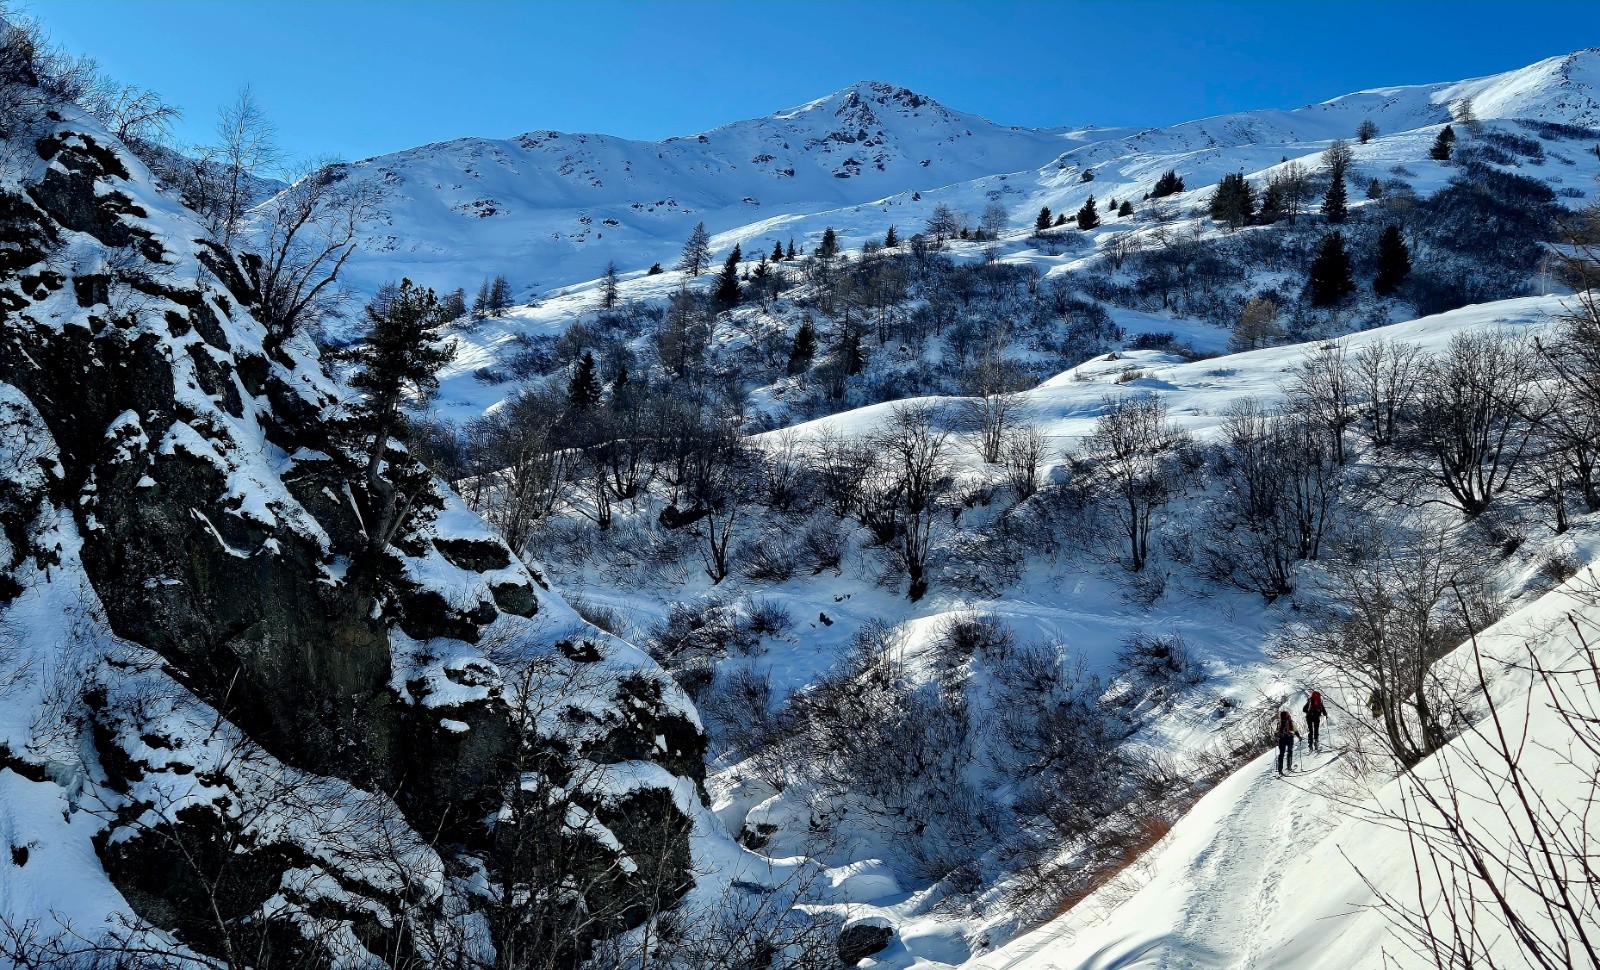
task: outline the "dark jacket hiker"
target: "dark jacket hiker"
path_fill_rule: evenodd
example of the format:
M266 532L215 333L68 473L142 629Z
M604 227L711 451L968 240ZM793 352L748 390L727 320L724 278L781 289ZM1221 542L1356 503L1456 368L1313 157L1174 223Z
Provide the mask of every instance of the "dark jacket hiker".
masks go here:
M1276 731L1276 736L1278 747L1277 769L1279 774L1283 774L1287 765L1288 771L1293 769L1293 751L1295 740L1301 735L1290 714L1287 710L1280 711Z

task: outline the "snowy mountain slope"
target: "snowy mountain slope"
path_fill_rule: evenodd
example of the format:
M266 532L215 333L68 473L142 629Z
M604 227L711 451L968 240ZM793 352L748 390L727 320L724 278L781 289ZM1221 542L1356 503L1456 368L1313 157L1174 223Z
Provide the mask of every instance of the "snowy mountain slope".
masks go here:
M506 140L468 139L425 146L341 166L348 178L375 193L376 214L366 225L363 249L352 259L348 278L364 292L404 275L441 289L474 288L487 276L504 273L521 299L596 278L608 261L638 272L654 260L670 265L693 224L705 220L720 251L740 241L752 255L778 241L807 240L834 224L848 242L880 237L890 223L915 230L940 201L976 210L996 198L1011 207L1014 226L1028 225L1040 204L1070 213L1089 195L1137 199L1169 167L1183 170L1191 194L1230 171L1258 172L1282 160L1315 154L1333 137L1351 138L1359 121L1371 117L1386 138L1413 132L1429 140L1456 101L1470 97L1480 120L1519 119L1589 127L1600 125L1600 50L1590 49L1548 59L1518 70L1473 80L1370 90L1295 109L1247 111L1155 129L1006 127L953 110L903 88L867 81L802 106L690 136L645 143L603 135L534 132Z
M596 275L609 258L628 268L653 258L667 259L696 222L703 220L716 232L758 220L768 213L826 209L996 173L1037 168L1063 149L1058 132L1001 126L881 82L862 82L824 98L762 118L739 122L696 135L645 143L603 135L539 131L504 140L469 139L430 145L341 167L352 181L375 191L378 218L369 224L363 253L352 266L352 277L365 289L403 272L441 288L476 285L484 273L505 272L522 295Z
M1412 848L1403 831L1384 819L1412 783L1392 780L1369 796L1344 771L1350 758L1340 734L1351 715L1335 708L1325 734L1328 752L1307 754L1288 778L1275 777L1272 753L1257 758L1205 796L1147 857L1124 877L1047 925L967 964L973 970L1108 970L1112 968L1342 968L1356 966L1433 967L1397 936L1374 890L1412 905L1418 900ZM1483 633L1478 644L1490 667L1504 673L1491 687L1514 746L1529 738L1523 767L1547 804L1579 807L1594 785L1595 751L1570 750L1562 740L1569 735L1525 667L1528 649L1552 670L1579 671L1568 689L1593 690L1592 671L1585 681L1577 651L1600 617L1594 598L1594 573L1587 571ZM1420 774L1434 783L1448 770L1463 781L1465 816L1496 840L1515 836L1493 807L1494 794L1473 784L1467 758L1488 754L1488 737L1472 731L1448 745ZM1503 966L1521 963L1509 934L1488 906L1476 914ZM1470 663L1471 645L1440 662ZM1423 893L1430 907L1437 901L1437 890ZM1360 708L1359 699L1349 698L1339 705ZM1512 897L1526 908L1531 899Z

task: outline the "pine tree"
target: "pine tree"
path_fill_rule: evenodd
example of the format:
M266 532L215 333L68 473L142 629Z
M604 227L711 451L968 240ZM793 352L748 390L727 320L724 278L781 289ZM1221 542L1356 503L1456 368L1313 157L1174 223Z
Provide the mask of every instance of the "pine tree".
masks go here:
M1269 225L1275 223L1283 216L1284 208L1283 188L1279 180L1275 179L1269 181L1263 193L1257 218L1260 223Z
M840 248L835 231L831 226L825 228L823 236L816 251L817 256L824 259L832 259L839 254Z
M1377 178L1371 178L1366 191L1366 197L1369 199L1377 199L1382 197L1383 193L1383 189L1382 185Z
M1090 230L1098 226L1100 222L1094 197L1090 195L1077 214L1077 220L1080 230Z
M438 371L454 357L453 347L441 346L439 330L447 321L432 290L417 287L407 278L381 301L376 300L366 308L367 334L353 354L358 365L348 384L363 394L356 427L370 438L366 476L369 495L375 506L368 527L368 553L375 555L383 550L401 525L397 489L381 472L391 436L402 422L402 407L408 399L425 403L438 388Z
M713 292L713 300L724 309L730 309L740 302L741 294L738 273L738 266L742 253L737 244L725 261L723 268L719 274Z
M584 351L577 364L567 389L567 405L570 410L581 412L591 411L599 405L601 398L601 387L596 372L596 365L591 351Z
M1338 230L1331 230L1323 239L1309 271L1307 293L1312 306L1329 307L1340 305L1355 289L1350 258L1345 248L1343 234Z
M1116 213L1120 217L1128 217L1133 215L1133 207L1129 200L1125 199L1121 201Z
M677 268L691 277L700 275L706 268L710 259L710 238L703 221L694 227L683 248Z
M784 257L781 241L775 241L773 250L769 260L775 263L781 262Z
M795 333L788 358L787 373L792 376L797 376L810 368L817 349L817 335L809 320L803 320Z
M1429 153L1431 159L1439 161L1448 161L1452 156L1456 136L1451 125L1447 124L1439 133Z
M1343 171L1337 169L1333 172L1328 190L1322 203L1321 210L1330 224L1339 224L1344 222L1348 214L1347 195Z
M884 248L896 248L899 244L899 239L895 225L891 224L888 228L883 243Z
M1242 173L1230 173L1222 178L1210 201L1210 214L1213 219L1224 222L1231 228L1236 229L1249 223L1255 214L1255 204L1252 190Z
M618 304L620 299L619 290L619 276L617 267L614 261L608 261L602 280L600 304L602 309L609 310L614 309Z
M1377 259L1377 271L1373 286L1375 293L1384 296L1395 295L1411 270L1411 263L1408 249L1399 226L1391 224L1384 229L1378 240Z
M1064 213L1058 213L1055 218L1054 225L1056 227L1060 227L1066 225L1068 218Z
M1052 214L1048 206L1042 207L1034 223L1034 232L1041 233L1047 230L1051 227Z
M664 268L660 262L654 262L647 271L646 275L649 276L659 275L665 272Z
M1149 194L1149 198L1161 198L1173 195L1184 191L1184 182L1175 170L1169 170L1160 177Z
M797 259L797 253L794 241L795 240L791 237L788 243L786 258L791 261Z
M1357 128L1356 133L1359 143L1366 144L1380 132L1375 122L1368 118L1362 121Z

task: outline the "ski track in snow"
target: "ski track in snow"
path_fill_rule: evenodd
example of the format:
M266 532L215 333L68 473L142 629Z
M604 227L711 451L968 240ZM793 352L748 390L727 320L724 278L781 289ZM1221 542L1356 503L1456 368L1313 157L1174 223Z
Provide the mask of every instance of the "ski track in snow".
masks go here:
M1239 812L1232 815L1189 868L1190 890L1171 965L1176 970L1210 970L1224 967L1244 969L1257 967L1261 930L1279 915L1282 884L1290 859L1309 836L1324 834L1330 827L1315 807L1323 800L1306 786L1338 756L1334 754L1307 754L1302 748L1292 772L1279 778L1276 771L1276 750L1242 769L1253 776ZM1225 954L1209 951L1200 940L1235 941L1239 951Z

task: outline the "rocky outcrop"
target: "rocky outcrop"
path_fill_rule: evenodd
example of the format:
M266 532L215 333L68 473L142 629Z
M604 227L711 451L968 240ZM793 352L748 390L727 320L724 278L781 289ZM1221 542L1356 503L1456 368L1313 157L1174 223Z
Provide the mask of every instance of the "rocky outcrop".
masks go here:
M234 255L205 242L192 216L158 191L141 164L94 124L65 111L35 141L23 170L0 172L0 581L0 620L25 631L0 659L7 700L49 711L84 742L51 741L27 718L0 718L0 751L94 817L92 841L106 873L135 915L195 950L228 959L242 942L276 952L357 951L386 960L447 946L491 952L509 943L485 920L443 942L441 926L531 891L509 845L525 845L529 821L506 807L534 789L567 807L538 821L578 865L622 874L594 883L609 917L585 932L610 933L681 893L688 883L687 813L702 776L703 732L681 692L636 650L582 623L478 518L398 447L388 450L385 476L416 510L383 556L365 555L370 509L348 400L305 339L270 340L253 314L252 276ZM68 589L81 606L72 624L55 615Z

